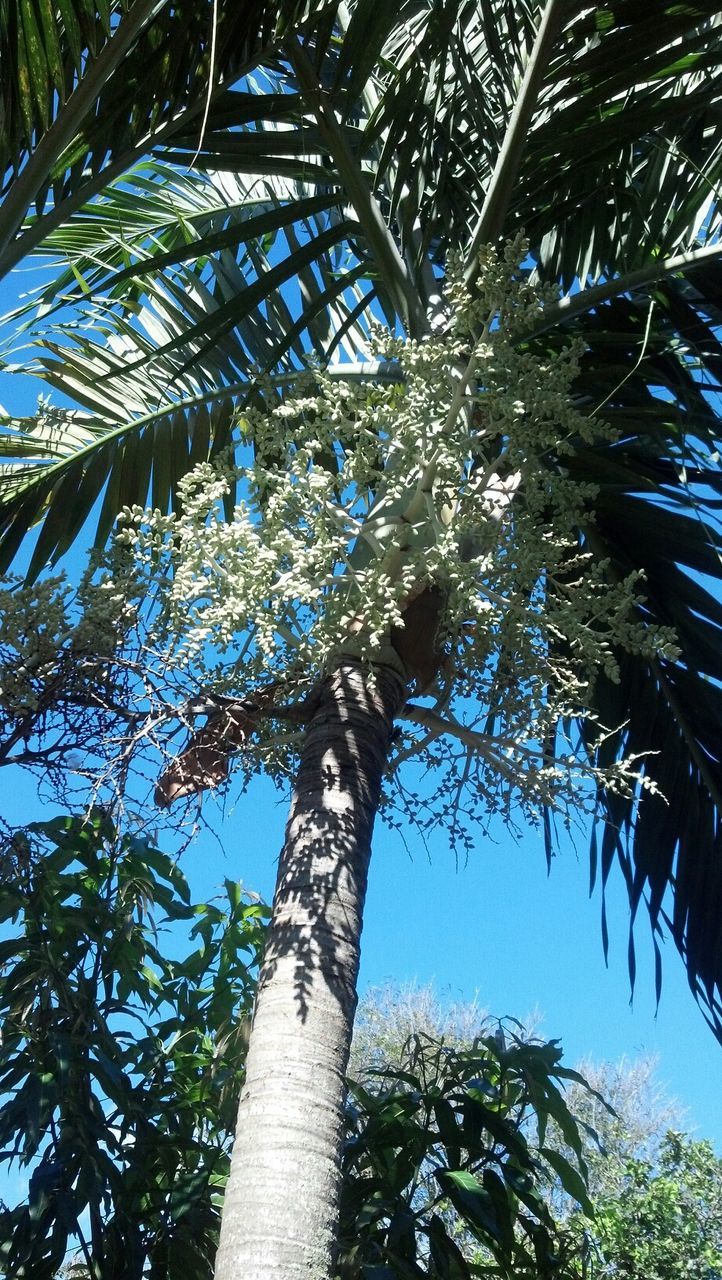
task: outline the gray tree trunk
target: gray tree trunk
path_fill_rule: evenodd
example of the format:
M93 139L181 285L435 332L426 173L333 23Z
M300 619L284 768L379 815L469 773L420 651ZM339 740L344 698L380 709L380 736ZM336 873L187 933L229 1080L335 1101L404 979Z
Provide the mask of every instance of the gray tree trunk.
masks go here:
M373 826L394 718L405 699L404 683L391 667L376 666L374 681L356 661L342 660L325 683L307 731L286 831L253 1024L215 1273L217 1280L329 1280L333 1273L340 1184L340 1157L343 1129L344 1080L355 1012L362 920Z

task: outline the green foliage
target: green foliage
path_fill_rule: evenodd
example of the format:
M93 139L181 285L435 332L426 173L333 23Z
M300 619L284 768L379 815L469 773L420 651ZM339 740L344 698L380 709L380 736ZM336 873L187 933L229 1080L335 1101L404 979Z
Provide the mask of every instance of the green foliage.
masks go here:
M624 1058L617 1063L584 1061L578 1068L594 1091L589 1093L572 1084L568 1091L568 1102L575 1114L584 1122L592 1126L600 1138L600 1146L588 1151L589 1195L596 1207L620 1195L625 1182L627 1164L631 1161L646 1161L654 1166L658 1164L663 1141L669 1130L682 1128L685 1114L679 1103L669 1095L657 1076L655 1058L644 1057L631 1061ZM556 1187L550 1201L554 1215L558 1220L567 1219L574 1208ZM598 1097L604 1098L607 1106L600 1105Z
M480 243L526 229L536 276L555 290L529 339L534 344L559 321L568 323L584 353L577 388L583 404L604 409L614 432L559 464L571 482L597 495L574 523L574 539L609 587L644 572L646 589L633 603L635 622L646 632L673 629L681 657L618 646L611 679L599 678L583 704L585 741L601 774L624 758L643 757L648 792L604 793L606 830L590 866L604 885L616 858L626 878L632 917L647 903L655 936L667 925L687 964L691 984L722 1035L722 964L719 945L722 674L719 603L708 585L720 578L718 392L722 303L720 259L720 16L703 0L618 0L602 8L580 1L451 0L444 4L251 3L210 12L206 1L110 0L96 10L74 0L8 0L0 44L4 75L0 156L7 178L0 238L0 271L34 248L68 265L46 288L40 305L36 370L83 408L7 419L3 427L2 555L8 564L31 526L42 520L30 572L65 553L91 511L99 509L99 543L125 505L176 506L183 475L227 446L248 403L268 411L313 350L320 364L366 357L371 314L417 339L438 321L438 284L455 250L472 278ZM128 170L147 144L158 163ZM526 482L509 495L518 510L534 487ZM168 172L174 173L173 200L157 199ZM59 307L58 327L47 328L45 307ZM71 1187L77 1200L88 1177L84 1168ZM583 599L585 583L558 581ZM130 974L127 998L143 1002ZM599 723L619 732L599 742ZM65 1071L64 1046L50 1065ZM463 778L472 752L458 757Z
M521 1215L528 1215L529 1202L517 1207L516 1236L522 1240L513 1261L481 1250L468 1164L458 1160L454 1196L434 1210L433 1201L453 1147L435 1113L438 1096L451 1096L457 1127L459 1155L471 1112L463 1097L462 1063L478 1054L481 1043L494 1055L499 1041L489 1036L490 1018L475 1002L444 1005L431 987L388 987L368 991L359 1004L353 1050L354 1071L359 1075L371 1063L376 1081L367 1110L351 1112L367 1143L356 1165L353 1144L346 1159L367 1181L347 1185L346 1196L367 1189L367 1216L373 1208L377 1215L360 1233L356 1222L347 1233L347 1247L357 1249L372 1276L410 1275L452 1276L503 1275L510 1264L513 1276L544 1276L543 1264L524 1256L525 1231ZM583 1142L584 1175L594 1218L580 1211L576 1150L552 1114L543 1141L550 1178L540 1179L535 1168L533 1191L547 1211L541 1222L554 1261L549 1274L579 1280L717 1280L722 1271L722 1162L707 1142L693 1141L679 1132L680 1109L656 1077L654 1060L647 1058L632 1062L582 1064L580 1075L565 1074L564 1103ZM416 1270L406 1260L399 1264L390 1225L396 1202L393 1195L394 1145L406 1126L406 1146L423 1151L421 1173L411 1191L413 1222L417 1239ZM425 1232L432 1213L438 1211L450 1242L445 1260L431 1253ZM505 1156L495 1165L494 1132L484 1134L482 1118L481 1142L489 1141L481 1171L471 1169L483 1189L490 1169L504 1176ZM538 1163L532 1122L544 1113L537 1094L534 1111L521 1124L529 1155ZM546 1062L551 1046L531 1045ZM414 1072L420 1082L414 1087L409 1078ZM514 1043L505 1050L514 1059ZM368 1274L351 1268L350 1276Z
M477 1037L469 1047L457 1047L425 1034L410 1037L398 1066L370 1070L365 1084L352 1084L349 1105L349 1131L344 1157L340 1274L343 1280L437 1277L462 1280L475 1276L523 1277L576 1277L574 1260L584 1249L584 1241L558 1230L545 1200L550 1167L584 1214L592 1215L585 1184L584 1136L558 1086L569 1080L583 1086L582 1078L562 1066L558 1043L533 1043L500 1027L496 1034ZM548 1145L549 1124L555 1123L573 1154L568 1159Z
M432 982L421 986L416 982L398 983L388 980L381 985L369 987L360 997L355 1016L349 1073L353 1078L373 1068L401 1066L413 1035L422 1035L433 1040L444 1040L445 1044L467 1047L491 1026L489 1011L479 1003L478 996L469 1001L453 1000L440 996ZM524 1028L533 1035L527 1020Z
M179 865L139 836L120 836L100 811L84 819L67 817L36 824L4 841L0 917L7 923L1 947L0 1009L4 1027L0 1073L0 1159L30 1170L27 1203L1 1211L0 1241L3 1275L51 1280L69 1252L77 1252L94 1280L137 1280L150 1265L154 1277L207 1277L215 1249L219 1207L242 1072L244 1021L250 1013L266 908L245 898L238 886L226 880L224 902L194 905ZM191 948L180 942L176 924L190 930Z
M150 1266L154 1280L207 1280L211 1277L245 1047L244 1020L249 1012L266 911L227 880L224 904L193 904L178 864L138 837L121 837L99 811L86 819L60 818L4 839L0 912L5 922L0 1000L4 1029L0 1074L0 1142L5 1165L30 1172L26 1203L0 1211L1 1274L52 1280L70 1256L92 1280L138 1280ZM358 1056L348 1098L339 1280L469 1280L473 1277L647 1280L716 1280L722 1263L722 1164L708 1145L672 1132L653 1144L659 1102L650 1095L649 1071L620 1070L614 1095L621 1114L615 1115L577 1073L562 1067L558 1044L530 1042L508 1027L491 1032L476 1007L455 1009L450 1039L430 992L405 994L408 1017L430 1026L399 1045L381 1007L362 1038L367 1070ZM190 926L193 950L180 943L174 924ZM588 1168L594 1190L594 1220L586 1188ZM641 1106L646 1116L641 1131L630 1132ZM595 1145L596 1128L604 1135L605 1151Z
M0 225L0 276L70 212L76 198L104 187L104 169L122 173L138 155L138 145L150 147L154 139L201 128L200 121L213 85L231 79L310 6L302 0L275 0L272 6L257 0L211 12L207 0L185 0L173 6L165 0L101 0L94 6L83 0L62 0L56 5L10 0L3 5L0 33L1 90L0 95L0 191L4 199Z
M708 1142L694 1140L671 1130L662 1141L658 1163L641 1159L627 1159L621 1171L621 1184L617 1194L599 1202L594 1232L600 1256L594 1268L593 1275L624 1280L717 1280L722 1272L722 1163Z
M140 837L121 836L98 810L85 819L59 818L5 838L0 910L8 928L1 949L0 1007L5 1027L0 1068L0 1145L5 1164L30 1171L26 1202L0 1212L1 1273L11 1279L51 1280L70 1257L91 1280L137 1280L149 1270L155 1280L206 1280L211 1276L245 1049L244 1020L249 1013L266 912L227 880L224 905L194 904L179 866ZM558 1232L545 1200L551 1165L574 1203L588 1213L582 1134L558 1087L568 1081L583 1089L580 1077L562 1067L557 1044L530 1043L502 1028L457 1048L434 1035L414 1035L383 1069L374 1064L348 1094L340 1274L345 1277L568 1274L578 1237ZM565 1135L567 1157L549 1147L552 1127ZM189 926L195 949L186 948L175 925Z

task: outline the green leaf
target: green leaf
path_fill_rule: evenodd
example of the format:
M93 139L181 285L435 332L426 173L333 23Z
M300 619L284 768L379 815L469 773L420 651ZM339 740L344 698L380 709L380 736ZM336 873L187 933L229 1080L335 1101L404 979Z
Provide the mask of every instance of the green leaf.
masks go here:
M465 1221L479 1237L491 1246L503 1248L508 1237L509 1221L504 1217L500 1220L496 1200L475 1175L463 1170L445 1170L435 1172L441 1186Z
M541 1148L541 1153L558 1175L565 1191L576 1200L585 1214L590 1218L594 1217L594 1210L590 1201L585 1181L580 1174L569 1162L564 1156L554 1149L545 1146Z

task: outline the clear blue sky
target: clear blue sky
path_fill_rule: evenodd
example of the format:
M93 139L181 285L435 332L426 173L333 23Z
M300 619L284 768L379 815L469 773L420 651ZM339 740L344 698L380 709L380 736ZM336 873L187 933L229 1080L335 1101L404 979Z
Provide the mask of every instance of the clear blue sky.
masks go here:
M568 1064L587 1056L603 1061L658 1054L660 1079L687 1110L687 1127L698 1136L712 1138L722 1153L722 1051L693 1001L675 948L665 947L663 1000L656 1017L650 936L642 912L637 926L638 974L634 1004L630 1009L627 967L627 908L619 876L609 885L610 963L606 969L601 944L599 895L588 901L586 849L580 838L578 854L567 844L548 877L540 836L531 831L517 845L501 827L479 842L467 864L458 868L443 834L430 841L428 856L411 832L407 843L378 823L364 929L361 988L386 982L434 981L440 994L454 1000L475 997L495 1016L542 1014L542 1033L562 1040ZM182 856L195 898L207 897L227 874L270 899L283 832L286 802L262 778L232 807L221 827L224 851L206 835ZM9 821L27 821L35 801L34 780L0 775L0 810ZM29 382L0 374L0 403L12 413L32 412L36 390ZM0 311L11 305L15 294L0 286ZM212 796L207 806L209 816L217 806Z

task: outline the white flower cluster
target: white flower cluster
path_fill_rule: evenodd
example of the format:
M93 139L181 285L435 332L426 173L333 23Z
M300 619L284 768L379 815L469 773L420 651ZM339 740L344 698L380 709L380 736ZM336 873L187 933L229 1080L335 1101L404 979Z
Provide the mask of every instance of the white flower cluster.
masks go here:
M291 690L318 678L337 653L350 650L371 661L389 661L391 628L404 626L404 606L430 583L441 589L445 602L439 640L447 655L434 693L450 732L468 749L477 725L493 725L495 747L487 752L488 772L517 779L514 786L546 800L565 787L569 769L547 760L542 751L559 722L584 712L598 671L618 679L615 651L620 647L650 655L673 653L674 637L641 623L636 607L644 589L637 574L617 582L588 550L594 488L576 478L569 462L584 447L611 437L607 426L579 412L569 395L581 354L576 345L541 352L518 339L534 323L542 300L517 267L526 247L516 241L501 259L489 251L482 259L479 285L472 298L454 271L447 290L450 318L446 332L415 342L376 331L378 353L399 364L398 382L368 385L316 370L268 414L248 409L241 422L243 466L202 464L181 485L181 510L171 516L137 508L126 511L119 541L133 551L138 571L160 583L162 631L177 660L195 664L204 683L244 696L261 680L284 679ZM230 520L226 506L238 494Z

